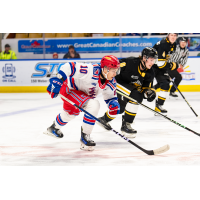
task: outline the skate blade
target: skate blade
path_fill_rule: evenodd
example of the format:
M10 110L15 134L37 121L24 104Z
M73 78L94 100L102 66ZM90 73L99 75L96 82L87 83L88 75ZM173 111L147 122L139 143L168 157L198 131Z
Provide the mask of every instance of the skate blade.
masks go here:
M47 131L44 131L43 134L53 137L58 139L62 139L59 137L57 137L53 134Z
M169 96L169 99L176 100L178 100L178 97L175 97Z
M93 151L94 150L94 146L87 146L81 142L81 146L80 149L82 150L89 151Z
M122 135L128 138L135 138L136 137L136 133L130 134L127 133L122 131L122 133L121 131Z

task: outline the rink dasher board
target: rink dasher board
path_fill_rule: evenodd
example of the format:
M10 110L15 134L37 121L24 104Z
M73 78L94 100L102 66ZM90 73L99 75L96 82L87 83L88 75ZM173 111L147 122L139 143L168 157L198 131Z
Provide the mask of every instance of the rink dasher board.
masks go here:
M46 92L46 89L49 83L49 77L46 76L49 74L56 74L59 70L61 66L67 62L98 63L100 62L100 59L73 59L67 60L59 59L55 60L49 59L51 60L10 60L0 61L0 93L6 93L41 92ZM188 58L188 62L187 62L185 67L185 71L181 73L183 77L183 79L179 87L180 90L184 92L200 92L200 57L192 57Z

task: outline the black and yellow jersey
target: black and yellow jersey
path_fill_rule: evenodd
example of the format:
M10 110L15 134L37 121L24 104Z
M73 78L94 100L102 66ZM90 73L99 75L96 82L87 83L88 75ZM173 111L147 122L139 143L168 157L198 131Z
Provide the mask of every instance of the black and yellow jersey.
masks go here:
M130 84L134 86L134 88L148 87L152 87L152 82L154 78L154 72L152 68L150 69L141 70L140 67L141 62L139 57L127 57L129 58L124 58L119 60L120 62L120 74L116 76L117 83L121 84L125 83Z
M170 56L175 52L176 48L176 43L171 44L168 39L169 38L164 38L166 39L163 39L155 44L153 47L154 48L157 50L158 54L158 61L156 65L153 66L157 68L158 68L158 69L166 71L170 69L171 65L171 63L175 66L177 64L172 62L170 62Z

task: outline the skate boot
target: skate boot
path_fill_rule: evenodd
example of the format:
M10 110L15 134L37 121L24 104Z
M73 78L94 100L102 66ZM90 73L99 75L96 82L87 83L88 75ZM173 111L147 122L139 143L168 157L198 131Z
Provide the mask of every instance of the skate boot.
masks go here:
M162 109L162 105L158 104L157 100L156 103L155 111L160 112L160 113L165 115L166 117L167 113L166 115L167 111L167 110L163 108ZM159 116L159 114L155 113L155 116Z
M91 141L90 134L87 134L83 133L82 127L81 130L81 140L80 138L81 145L80 149L83 150L89 151L93 151L94 150L94 146L96 146L96 144L92 139Z
M124 116L122 116L122 125L121 129L122 135L124 135L126 137L135 138L136 136L137 131L135 130L131 127L131 123L125 121Z
M106 130L111 130L112 128L106 119L105 115L99 118L98 118L100 120L100 122L96 121L97 124L103 127L103 128L105 128ZM105 126L102 124L103 123L106 124L107 126ZM102 123L99 123L102 122ZM107 127L107 126L109 126Z
M176 97L174 98L178 97L177 93L176 95L175 92L170 92L169 96L172 97Z
M64 136L62 132L58 129L55 128L55 121L48 129L47 127L47 131L43 132L44 134L54 137L58 138L62 138Z

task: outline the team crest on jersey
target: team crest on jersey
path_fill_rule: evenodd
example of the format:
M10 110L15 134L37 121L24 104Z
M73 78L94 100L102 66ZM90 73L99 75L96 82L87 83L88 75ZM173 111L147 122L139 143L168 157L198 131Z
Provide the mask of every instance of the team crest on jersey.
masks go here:
M93 71L93 75L98 76L100 75L100 67L98 66L96 67L94 67Z
M97 80L99 79L99 77L101 70L100 66L94 66L93 69L93 75L92 79Z

